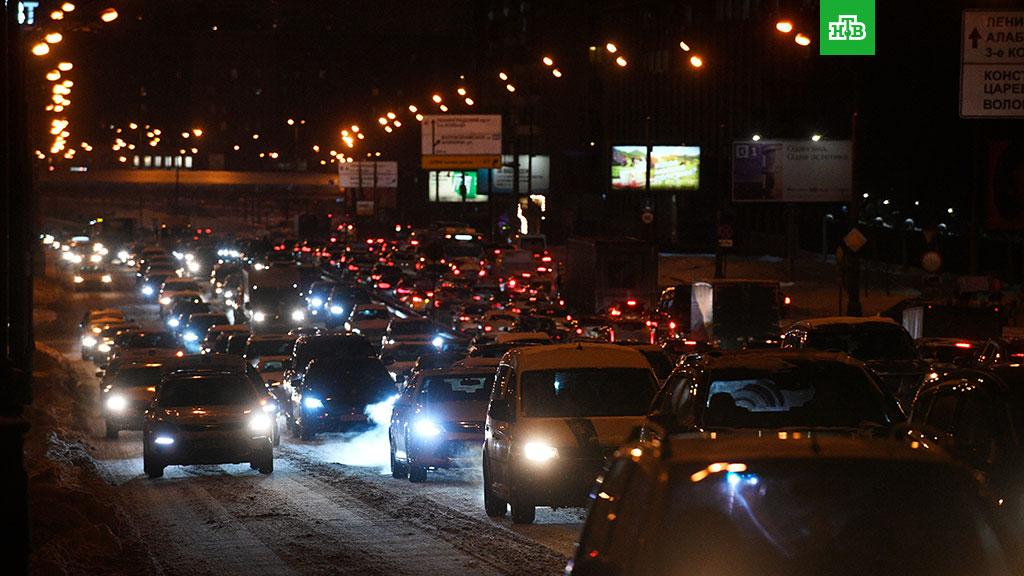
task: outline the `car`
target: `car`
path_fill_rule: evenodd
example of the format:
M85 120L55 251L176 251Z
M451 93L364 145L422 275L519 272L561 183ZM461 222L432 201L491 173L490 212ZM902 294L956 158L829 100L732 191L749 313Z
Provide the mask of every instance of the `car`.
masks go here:
M970 474L939 451L891 440L820 435L725 436L706 434L676 434L659 445L640 442L625 444L611 459L590 492L588 516L565 574L572 576L635 574L662 576L697 574L763 575L818 574L849 576L864 574L901 574L955 576L964 574L1009 575L1016 552L1003 524L980 494L979 485Z
M371 304L371 299L365 288L357 286L335 285L331 291L326 301L325 307L327 313L324 319L325 324L328 328L332 328L343 325L356 305L363 304Z
M491 309L489 304L477 302L473 302L462 306L453 313L452 326L453 331L468 333L472 334L478 332L481 328L480 320L485 313Z
M438 329L431 320L424 318L392 318L385 331L381 341L382 348L388 345L394 344L400 341L431 341L438 333Z
M975 355L968 365L977 368L985 368L1002 363L1011 362L1017 362L1024 359L1024 338L995 338L987 341L979 347Z
M160 288L166 279L176 277L176 273L173 269L153 268L148 271L140 277L139 288L141 294L144 300L149 301L156 301L159 297L159 292Z
M533 523L537 506L582 506L591 484L608 456L641 425L651 401L658 389L658 382L647 361L640 352L623 346L578 343L514 348L503 356L496 372L496 378L487 413L482 467L485 510L490 517L504 516L510 506L513 523Z
M514 330L518 318L518 314L502 310L489 310L480 318L480 330L487 333L494 332L506 332Z
M379 341L387 329L391 316L386 306L382 304L360 304L355 306L345 325L345 329L357 334L362 334L372 341Z
M291 406L287 413L288 423L295 436L303 440L312 440L317 433L325 431L344 431L365 429L372 425L369 419L368 407L387 401L396 395L393 381L379 360L372 357L331 357L312 360L306 369L302 383L291 391Z
M173 465L236 463L247 462L262 474L272 474L274 466L272 435L273 421L261 403L262 397L245 376L236 373L211 371L201 372L184 371L167 374L157 387L156 395L147 412L143 428L143 465L145 474L150 478L162 477L166 466Z
M107 439L116 439L120 430L142 430L146 411L155 396L156 390L163 376L165 364L159 361L139 361L120 365L116 371L104 378L101 384L101 410L105 424L105 434Z
M215 324L209 328L200 345L200 353L222 353L226 351L229 337L234 334L241 334L247 336L250 334L250 327L245 324Z
M202 342L205 338L207 333L210 328L216 325L229 325L230 323L226 315L221 313L205 312L207 313L196 313L190 314L187 321L181 331L181 338L187 349L194 352L198 352Z
M316 316L326 312L325 307L331 292L337 283L333 281L315 281L311 284L306 296L307 306L312 315Z
M966 367L971 364L974 357L984 343L983 341L955 338L920 338L914 342L919 356L932 366L933 371L951 370L961 367Z
M672 371L674 367L674 362L661 346L650 344L621 343L637 350L643 354L650 364L660 382L664 382Z
M462 467L477 463L484 438L483 426L495 373L491 370L469 369L436 369L417 372L394 405L389 428L390 462L392 478L407 478L412 482L423 482L427 477L427 469Z
M404 340L386 345L381 350L380 359L395 382L399 384L404 382L420 357L424 355L432 354L438 349L432 340Z
M198 294L190 293L176 294L172 299L171 303L168 307L168 312L165 316L165 322L169 329L176 333L180 332L190 315L194 313L212 312L214 310L209 303L203 302L201 298Z
M129 321L117 321L93 326L93 336L87 335L82 338L81 354L83 360L89 360L95 363L102 363L106 361L108 353L112 351L114 338L125 331L139 329L139 325Z
M289 400L285 391L282 386L285 373L291 365L291 355L272 356L268 355L259 357L256 369L265 384L274 396L277 401L278 406L284 406L288 404Z
M897 397L904 405L909 407L915 393L932 369L930 364L920 359L909 334L902 326L887 318L881 317L827 317L799 321L784 332L781 339L783 348L807 348L821 350L842 351L863 362L878 375L881 384L889 392Z
M72 279L75 291L84 290L109 290L112 286L113 278L109 270L102 265L88 264L79 267L75 270Z
M172 303L177 295L185 295L189 297L201 296L201 291L197 282L191 278L168 277L164 281L160 288L158 295L158 301L160 305L160 313L161 317L165 316L169 311Z
M110 345L111 349L107 354L105 363L109 363L115 358L131 354L137 357L173 356L182 350L173 334L162 330L133 330L120 331L113 339Z
M862 363L841 352L823 352L812 350L774 350L713 351L688 359L674 370L652 403L642 434L658 437L671 432L706 430L725 432L743 429L760 430L791 429L826 429L885 434L906 419L894 398L882 390L875 378Z
M285 334L252 334L247 338L243 355L248 362L255 366L261 357L266 356L274 356L291 355L297 339Z
M525 345L529 344L538 345L546 345L554 343L550 335L545 332L528 332L524 331L520 332L502 332L494 335L493 343L498 345L511 344L516 344Z
M1015 358L983 369L963 369L944 374L923 386L915 398L908 425L911 438L942 445L949 453L984 477L993 496L1009 504L1009 509L1017 509L1024 500L1024 489L1020 488L1024 472L1024 441L1018 432L1024 428L1024 369Z

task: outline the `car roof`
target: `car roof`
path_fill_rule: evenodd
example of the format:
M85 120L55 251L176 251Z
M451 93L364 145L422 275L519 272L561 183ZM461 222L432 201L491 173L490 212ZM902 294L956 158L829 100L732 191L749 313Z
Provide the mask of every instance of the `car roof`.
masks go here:
M218 324L210 327L209 332L250 332L250 327L245 324Z
M197 354L187 355L168 362L168 366L174 371L205 370L211 370L238 369L244 374L247 364L241 356L218 353L212 353L210 354Z
M507 353L515 359L519 368L542 369L589 367L599 368L606 367L619 367L640 368L650 370L650 365L644 356L638 351L627 347L605 344L576 343L570 344L545 345L514 348Z
M493 368L486 366L455 366L451 367L445 367L428 369L420 372L421 377L440 376L492 376L496 373Z
M551 341L550 335L544 332L508 332L506 333L500 333L495 336L495 343L500 344L518 341L521 340L540 340Z
M839 316L807 319L800 321L795 325L805 326L813 329L832 326L861 325L882 324L896 326L901 326L891 318L879 316L865 317Z
M708 462L737 463L755 460L793 460L819 458L830 459L937 462L952 463L941 451L928 449L923 444L884 439L874 439L826 433L777 431L768 436L752 433L687 433L670 435L664 446L667 461L676 464L703 464Z
M856 364L855 360L843 352L825 351L810 349L748 349L750 350L714 351L699 355L699 361L708 369L750 368L750 369L778 367L778 363L793 360L818 361L822 362L829 361Z

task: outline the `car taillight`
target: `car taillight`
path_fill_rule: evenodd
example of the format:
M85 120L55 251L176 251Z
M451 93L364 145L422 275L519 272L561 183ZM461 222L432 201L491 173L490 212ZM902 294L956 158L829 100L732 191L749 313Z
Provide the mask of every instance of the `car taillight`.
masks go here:
M972 344L968 342L955 342L955 347L962 349L968 349L972 348Z
M632 307L636 306L637 305L637 301L632 299L626 301L627 306Z
M493 331L493 327L490 325L486 325L485 324L484 329L485 332L489 332Z
M467 322L470 321L470 317L465 315L463 315L459 317L459 321L463 322Z
M787 296L785 296L783 300L784 305L788 306L791 305L792 302L791 297Z
M379 282L377 286L379 290L380 289L385 290L392 288L390 284L386 282Z

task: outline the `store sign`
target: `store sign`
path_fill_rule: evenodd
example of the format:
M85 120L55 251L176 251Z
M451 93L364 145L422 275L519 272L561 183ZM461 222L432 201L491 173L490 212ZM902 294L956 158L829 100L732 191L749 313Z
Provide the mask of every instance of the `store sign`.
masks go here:
M849 200L852 186L851 141L768 141L762 140L757 142L747 141L734 142L732 164L732 195L734 201L791 202L844 202Z

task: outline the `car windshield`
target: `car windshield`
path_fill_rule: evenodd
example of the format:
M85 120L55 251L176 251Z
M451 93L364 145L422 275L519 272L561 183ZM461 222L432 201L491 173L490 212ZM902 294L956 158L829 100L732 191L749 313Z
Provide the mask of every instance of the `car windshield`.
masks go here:
M706 391L702 397L699 418L701 427L715 428L853 427L859 427L867 423L885 426L892 423L883 394L863 369L836 361L800 361L789 359L775 361L761 359L748 365L755 367L719 369L710 371Z
M573 368L527 371L522 373L520 387L524 415L530 417L590 417L613 416L637 416L645 414L657 389L657 384L649 368Z
M353 315L353 319L358 320L384 320L389 318L388 310L381 308L374 308L372 309L365 309L359 310Z
M903 328L895 325L891 326L878 325L876 326L852 326L841 329L823 329L810 331L807 336L806 347L821 350L842 351L862 361L910 359L916 358L912 340Z
M396 393L394 382L382 364L374 358L356 361L329 362L313 366L305 381L316 394L320 394L327 398L340 401L363 402L383 401L389 396Z
M409 320L411 321L393 322L390 327L390 331L392 335L400 335L423 334L430 333L434 331L433 323L428 320Z
M357 336L338 335L340 336L322 336L310 338L303 341L296 347L295 360L295 367L300 368L304 367L315 358L324 358L341 356L359 357L363 358L377 355L367 339Z
M812 461L745 462L743 472L708 473L702 465L680 463L674 472L679 476L662 506L652 506L652 523L639 541L632 573L666 576L713 574L772 576L895 574L911 576L989 576L1010 574L993 526L968 479L946 465L901 461L843 460L816 460Z
M434 352L435 348L430 342L423 344L418 344L402 345L387 349L384 353L385 356L390 356L396 361L401 362L414 361L422 355Z
M255 393L252 384L247 380L239 376L223 375L204 375L170 379L164 382L159 387L158 404L163 407L201 406L208 405L236 405L249 403L255 401Z
M165 332L131 332L123 337L122 346L129 348L173 348L177 347L177 342L172 334Z
M247 353L250 357L269 356L276 356L291 355L294 343L294 339L286 338L281 339L266 339L254 340L249 343Z
M433 403L469 401L487 402L490 394L494 379L494 373L470 375L432 376L425 378L420 386L420 394L422 399Z
M156 366L134 367L119 368L113 378L112 385L116 387L149 387L159 385L163 372L163 368L157 364Z

